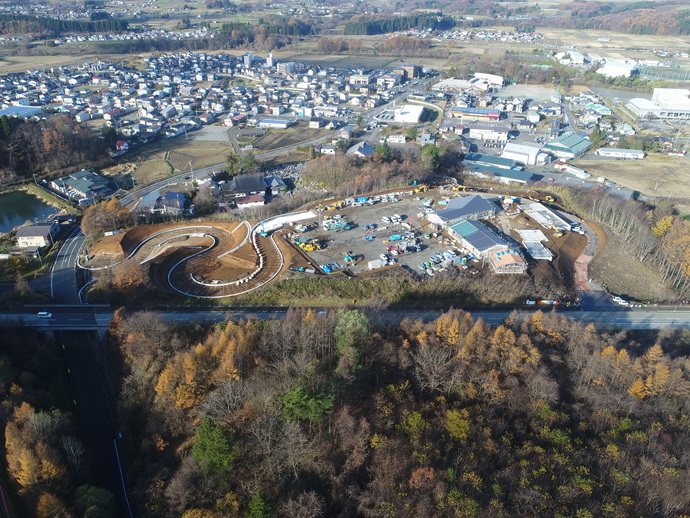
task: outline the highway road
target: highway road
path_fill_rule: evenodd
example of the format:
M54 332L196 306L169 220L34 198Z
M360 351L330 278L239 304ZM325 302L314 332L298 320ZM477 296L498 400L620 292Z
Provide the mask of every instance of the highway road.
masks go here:
M112 309L105 307L65 307L47 306L38 308L33 312L0 313L0 325L19 325L56 330L77 330L104 329L108 326L113 314ZM613 311L564 311L560 313L587 323L593 323L599 328L611 327L625 329L660 329L668 327L690 328L690 306L676 308L623 308ZM240 310L203 310L195 311L187 309L171 310L155 310L166 319L172 321L205 321L211 323L223 322L228 315L234 318L245 318L250 316L260 319L269 319L282 318L288 309L244 308ZM421 311L409 310L405 311L385 310L376 314L382 323L395 324L410 315L428 321L437 318L441 311ZM508 317L510 311L495 311L479 310L470 312L475 318L480 317L492 325L498 325ZM37 311L50 311L54 317L47 319L37 317ZM530 311L519 311L519 315L528 315ZM330 308L313 308L320 311Z
M80 302L78 298L77 275L77 269L76 264L78 255L83 247L85 236L81 233L81 229L78 224L68 236L60 248L51 269L50 280L51 300L56 304L76 304Z
M108 379L103 347L97 334L92 331L62 331L55 334L58 344L62 345L69 374L70 387L77 415L87 436L90 453L104 486L115 495L118 508L117 515L124 518L132 518L133 514L130 505L125 476L119 453L121 438L119 434L120 430L117 413L117 399Z

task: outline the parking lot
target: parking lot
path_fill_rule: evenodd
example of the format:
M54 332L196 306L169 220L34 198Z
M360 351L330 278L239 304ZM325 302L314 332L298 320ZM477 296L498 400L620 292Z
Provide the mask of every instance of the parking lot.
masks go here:
M421 193L396 197L397 202L385 201L359 207L349 206L341 210L319 211L319 220L311 223L310 230L300 236L309 239L317 239L322 249L308 252L309 256L322 266L326 266L329 270L347 267L354 274L370 271L369 261L381 260L382 253L390 264L398 264L418 275L429 275L419 268L420 263L431 262L430 257L456 248L452 242L439 234L434 238L435 227L419 217L424 211L423 202L428 200L443 201L437 191L433 193ZM330 220L345 222L337 225L338 230L324 230L324 221ZM345 256L351 256L354 263L347 264ZM395 215L400 216L400 220L395 223ZM442 268L438 264L435 273ZM384 216L389 222L383 221ZM420 251L413 251L418 247Z

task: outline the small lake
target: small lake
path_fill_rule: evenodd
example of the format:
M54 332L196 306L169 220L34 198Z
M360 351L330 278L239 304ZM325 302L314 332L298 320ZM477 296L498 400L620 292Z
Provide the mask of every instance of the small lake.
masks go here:
M5 233L10 231L15 227L23 224L28 221L32 222L36 219L43 219L49 215L58 212L57 209L46 204L38 198L23 191L14 191L4 194L0 194L0 233Z

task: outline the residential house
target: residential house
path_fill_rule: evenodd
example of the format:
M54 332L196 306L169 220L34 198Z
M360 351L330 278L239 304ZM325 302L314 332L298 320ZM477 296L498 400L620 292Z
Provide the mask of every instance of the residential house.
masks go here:
M16 231L17 246L21 248L37 247L39 248L52 245L59 231L60 225L54 221L52 222L43 222L21 227Z
M363 158L367 158L374 155L375 149L364 141L362 141L350 147L346 152L346 154L353 155Z

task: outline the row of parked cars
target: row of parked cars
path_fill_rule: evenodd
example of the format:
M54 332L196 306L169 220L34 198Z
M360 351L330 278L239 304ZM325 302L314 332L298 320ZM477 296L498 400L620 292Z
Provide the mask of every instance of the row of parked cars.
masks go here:
M380 219L386 224L397 224L402 222L402 217L398 214L394 214L391 216L384 216Z

